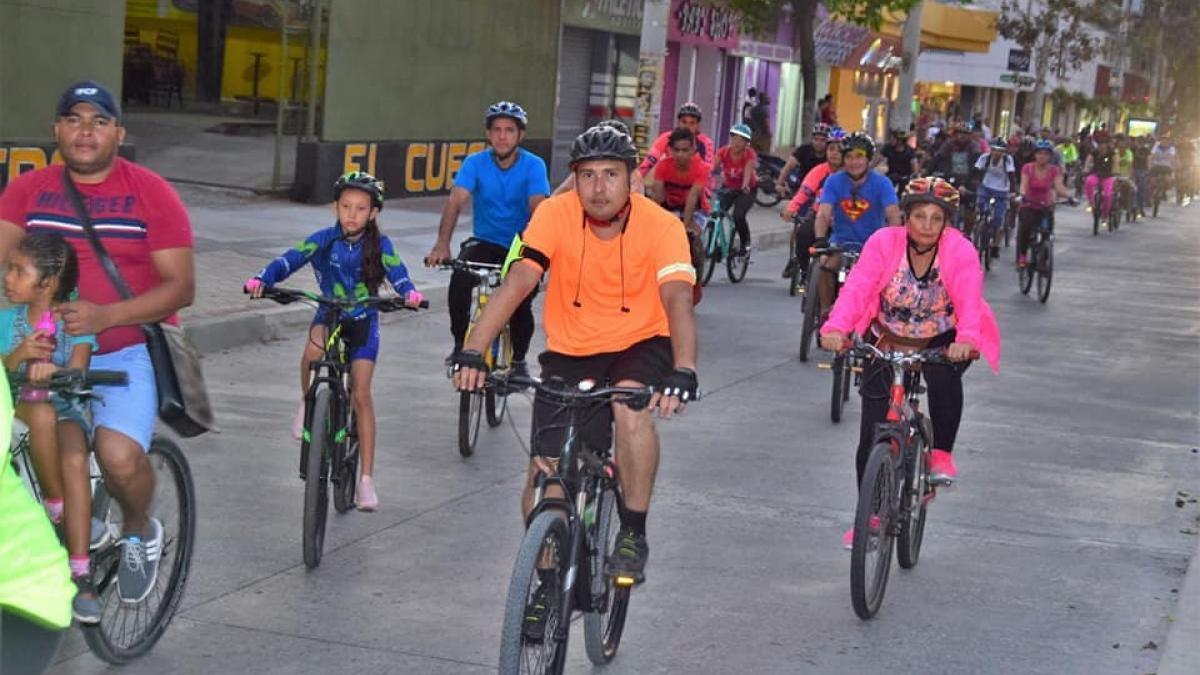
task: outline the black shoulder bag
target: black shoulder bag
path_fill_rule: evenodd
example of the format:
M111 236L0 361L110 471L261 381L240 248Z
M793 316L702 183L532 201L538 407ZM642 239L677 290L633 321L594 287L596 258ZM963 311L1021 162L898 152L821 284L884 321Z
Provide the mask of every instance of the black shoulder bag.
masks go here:
M154 370L158 401L158 416L168 426L181 436L187 438L197 436L215 428L214 416L203 377L199 354L179 327L161 322L144 324L145 342ZM99 239L77 188L65 169L63 183L95 255L121 297L126 300L131 299L134 295Z

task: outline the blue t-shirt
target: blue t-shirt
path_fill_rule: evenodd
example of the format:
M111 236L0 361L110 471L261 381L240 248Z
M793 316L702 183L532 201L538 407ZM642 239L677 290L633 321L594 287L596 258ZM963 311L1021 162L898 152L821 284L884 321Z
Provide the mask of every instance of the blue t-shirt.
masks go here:
M28 310L27 305L17 305L0 310L0 355L7 356L29 335L36 330L27 320ZM64 322L60 318L56 323L56 347L51 360L58 367L67 367L74 348L80 344L90 345L94 353L99 347L96 338L92 335L70 336L66 334Z
M860 248L873 233L886 225L885 211L887 207L899 203L894 187L888 179L875 171L868 171L866 182L856 189L846 171L840 171L826 179L820 199L820 204L830 204L833 208L833 224L829 239L831 244L856 246Z
M515 236L524 231L531 215L529 198L537 195L549 196L550 190L546 166L540 157L518 147L518 158L508 169L501 169L494 160L490 149L470 155L464 161L454 180L454 186L464 188L473 195L474 237L507 248Z

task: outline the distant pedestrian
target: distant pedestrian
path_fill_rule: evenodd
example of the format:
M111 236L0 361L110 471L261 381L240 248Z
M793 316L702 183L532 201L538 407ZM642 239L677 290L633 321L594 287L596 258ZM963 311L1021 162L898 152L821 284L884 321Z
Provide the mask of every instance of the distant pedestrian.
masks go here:
M755 151L761 154L768 154L771 149L770 110L770 97L764 92L760 92L757 104L750 111L750 118L749 125L752 131L752 139L751 144Z
M746 98L741 107L741 120L743 124L750 125L750 115L751 111L758 103L758 93L755 87L749 87Z

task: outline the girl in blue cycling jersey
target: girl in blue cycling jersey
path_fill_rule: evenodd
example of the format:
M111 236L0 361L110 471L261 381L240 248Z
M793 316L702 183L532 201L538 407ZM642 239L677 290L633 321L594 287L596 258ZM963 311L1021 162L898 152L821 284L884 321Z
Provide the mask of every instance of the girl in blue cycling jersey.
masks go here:
M272 261L255 277L247 281L245 289L258 298L265 289L279 283L306 264L311 263L322 293L329 296L358 298L376 295L385 278L409 306L416 307L422 300L390 240L380 232L376 219L383 205L383 183L369 173L352 171L339 178L334 187L337 225L314 232L299 245ZM373 511L379 506L373 476L376 428L371 383L379 346L379 319L377 310L358 306L342 316L342 330L350 361L352 403L356 417L361 457L361 477L358 484L356 501L359 511ZM327 317L323 308L316 312L301 361L301 404L293 425L293 436L298 439L304 430L304 398L309 382L309 364L321 358L327 334Z

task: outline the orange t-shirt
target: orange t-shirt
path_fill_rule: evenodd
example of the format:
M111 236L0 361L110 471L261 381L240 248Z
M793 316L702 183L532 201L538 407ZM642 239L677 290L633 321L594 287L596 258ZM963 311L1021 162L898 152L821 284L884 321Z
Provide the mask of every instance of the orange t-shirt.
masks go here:
M631 194L631 209L623 234L608 240L599 239L585 223L583 207L578 194L572 190L544 200L539 206L522 236L525 245L544 254L550 261L543 317L548 350L573 356L583 356L621 351L653 336L670 336L667 318L659 293L659 285L676 280L692 286L696 280L686 234L680 220L642 195ZM537 263L525 257L524 262L541 269Z

